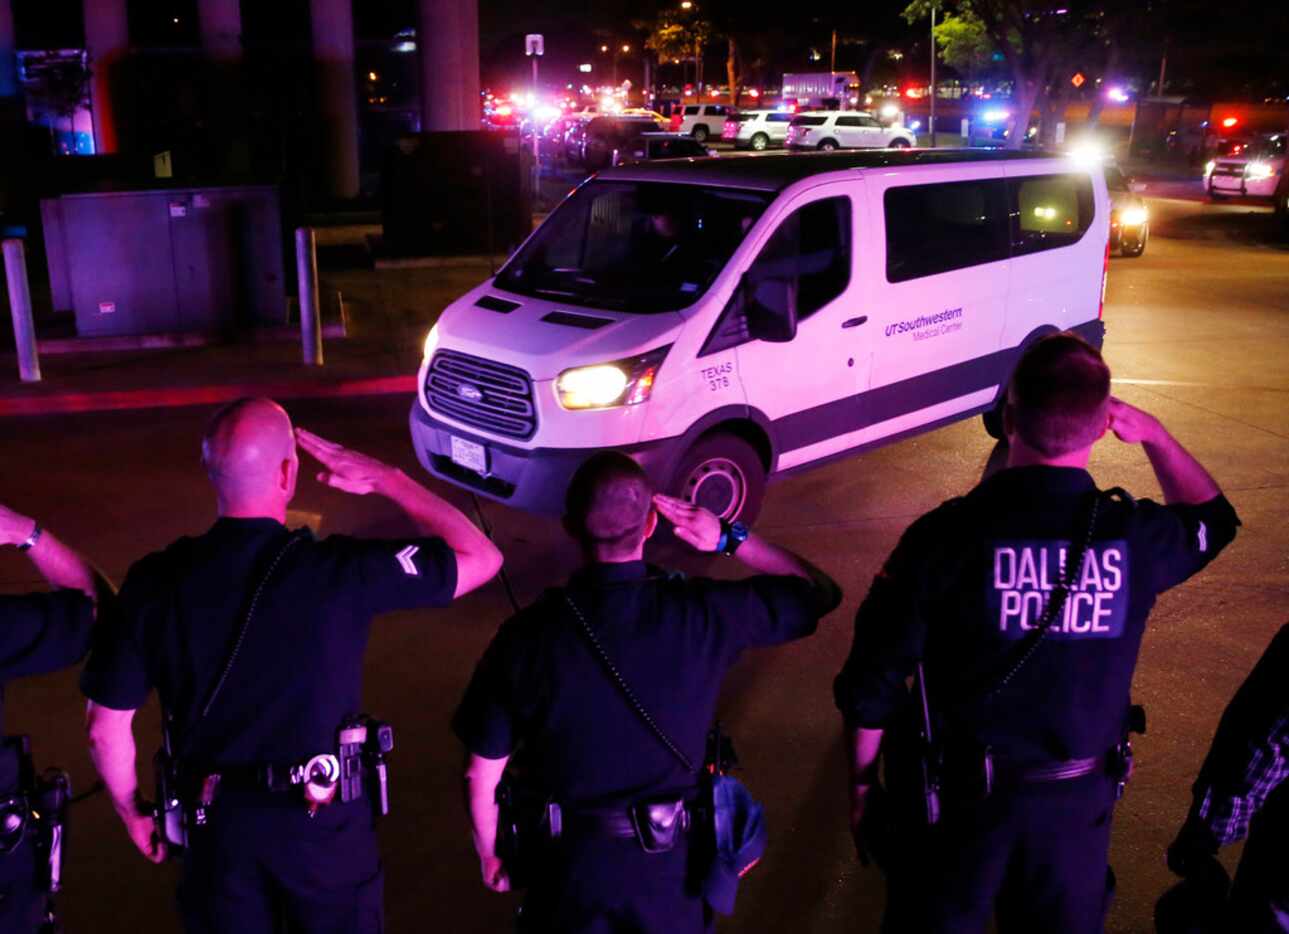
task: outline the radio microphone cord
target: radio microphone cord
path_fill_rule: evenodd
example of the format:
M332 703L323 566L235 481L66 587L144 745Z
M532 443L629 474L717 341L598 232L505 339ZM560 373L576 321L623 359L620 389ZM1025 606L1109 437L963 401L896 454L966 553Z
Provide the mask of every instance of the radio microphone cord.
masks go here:
M482 529L487 537L496 545L496 538L492 527L485 516L480 499L475 493L471 492L470 495ZM504 561L498 575L503 587L505 594L515 613L520 612L521 608L514 593Z

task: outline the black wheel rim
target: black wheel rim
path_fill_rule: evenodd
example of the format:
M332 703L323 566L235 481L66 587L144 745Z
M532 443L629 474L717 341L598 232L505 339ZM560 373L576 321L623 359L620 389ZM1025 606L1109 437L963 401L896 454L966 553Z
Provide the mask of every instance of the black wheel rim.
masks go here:
M681 497L689 502L707 509L722 519L731 520L741 513L747 498L747 479L741 467L731 459L723 457L713 457L701 462L693 468L685 479Z

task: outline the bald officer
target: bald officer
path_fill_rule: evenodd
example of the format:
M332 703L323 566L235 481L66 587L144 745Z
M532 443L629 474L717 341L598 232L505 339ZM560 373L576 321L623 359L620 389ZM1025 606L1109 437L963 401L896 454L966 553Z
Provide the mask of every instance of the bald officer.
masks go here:
M214 415L203 442L203 460L216 495L219 519L203 535L183 538L133 565L121 590L121 612L96 641L81 684L88 699L90 752L131 839L142 854L156 863L166 855L139 791L131 719L153 690L158 691L176 764L176 787L189 826L179 901L188 932L375 932L382 929L382 880L370 798L378 778L364 775L365 795L347 800L334 785L342 722L361 709L362 660L372 618L388 611L443 606L491 579L502 565L498 550L464 515L397 469L293 427L287 413L271 400L251 399L234 402ZM417 531L412 537L384 541L335 535L322 540L284 525L298 475L297 444L323 465L318 481L351 494L379 494L400 507Z

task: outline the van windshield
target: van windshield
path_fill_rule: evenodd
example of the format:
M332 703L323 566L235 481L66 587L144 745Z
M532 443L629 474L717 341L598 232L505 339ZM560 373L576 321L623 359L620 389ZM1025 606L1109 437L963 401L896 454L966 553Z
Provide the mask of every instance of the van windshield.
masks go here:
M522 295L553 299L575 305L646 314L675 311L689 306L703 295L774 196L770 193L673 183L597 180L583 185L559 207L531 240L506 264L495 280L496 287Z

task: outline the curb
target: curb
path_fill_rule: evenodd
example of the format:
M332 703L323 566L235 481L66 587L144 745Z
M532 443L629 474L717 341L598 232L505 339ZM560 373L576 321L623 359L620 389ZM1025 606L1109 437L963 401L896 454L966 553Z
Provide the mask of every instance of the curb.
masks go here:
M289 382L221 385L98 392L68 392L52 395L0 398L0 417L50 415L185 407L220 404L248 396L266 396L276 399L336 398L381 395L414 394L416 390L416 375L397 376L344 380L332 383L301 384Z

